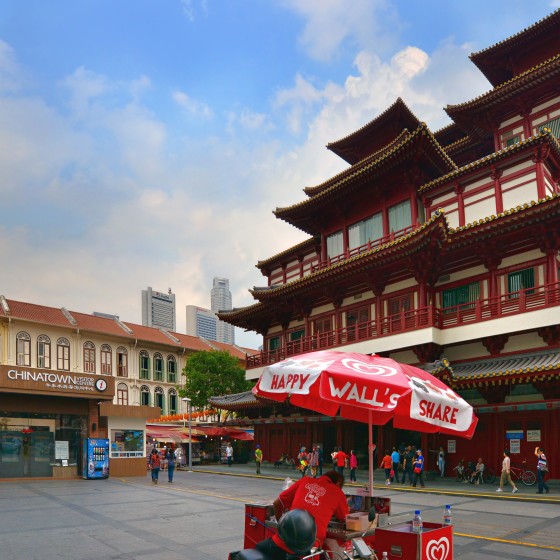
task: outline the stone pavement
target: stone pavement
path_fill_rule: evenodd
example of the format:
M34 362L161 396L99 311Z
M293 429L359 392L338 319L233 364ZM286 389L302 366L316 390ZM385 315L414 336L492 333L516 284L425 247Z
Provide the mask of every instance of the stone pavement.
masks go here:
M560 480L546 480L551 491L547 494L538 494L536 482L533 486L525 486L520 480L516 484L519 491L513 495L511 487L505 485L503 493L495 492L499 485L499 477L495 483L478 485L467 484L448 477L442 478L434 471L429 471L425 477L425 488L412 488L408 483L402 484L395 482L390 486L391 490L456 495L475 495L479 497L490 497L495 498L501 496L511 499L520 499L545 503L560 503ZM261 475L256 474L256 467L254 463L235 463L230 467L226 464L213 463L204 465L194 465L192 470L203 472L235 476L244 476L270 478L281 480L289 477L295 480L301 477L301 473L296 469L282 467L278 468L269 463L264 462L261 467ZM368 485L368 470L357 469L357 483L349 483L349 471L345 469L345 489ZM384 473L383 469L375 469L374 474L374 488L386 489ZM323 468L323 472L329 471L329 466ZM403 474L398 472L400 478Z

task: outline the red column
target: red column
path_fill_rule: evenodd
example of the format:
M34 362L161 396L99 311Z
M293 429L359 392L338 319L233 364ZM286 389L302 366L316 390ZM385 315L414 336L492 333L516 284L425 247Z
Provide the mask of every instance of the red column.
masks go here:
M500 178L503 172L495 168L493 168L491 173L491 177L494 182L494 189L496 205L496 210L497 214L503 213L503 200L501 188Z
M455 194L457 195L458 211L459 226L465 226L465 213L463 193L464 193L464 187L457 182L455 185L454 190Z
M418 200L415 193L412 195L411 206L411 224L414 228L418 225Z

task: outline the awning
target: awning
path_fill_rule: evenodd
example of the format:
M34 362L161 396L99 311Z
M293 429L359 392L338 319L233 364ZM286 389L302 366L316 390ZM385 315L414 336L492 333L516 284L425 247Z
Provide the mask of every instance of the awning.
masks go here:
M221 426L199 426L198 429L204 432L205 435L212 437L224 437L232 439L242 440L246 441L250 441L254 440L253 431L251 431L229 427Z
M163 443L168 442L178 443L189 443L189 429L181 427L155 426L153 425L146 425L146 435L151 438ZM201 441L198 436L205 435L197 428L191 428L192 440L193 443Z

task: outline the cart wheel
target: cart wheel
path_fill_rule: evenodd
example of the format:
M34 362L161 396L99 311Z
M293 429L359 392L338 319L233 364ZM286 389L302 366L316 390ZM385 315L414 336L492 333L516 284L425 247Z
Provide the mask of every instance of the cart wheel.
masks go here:
M529 470L523 472L522 477L522 482L527 486L531 486L535 484L536 480L536 476L534 472Z
M495 482L496 478L496 474L494 469L490 468L484 470L484 474L483 478L485 483L487 483L491 484Z

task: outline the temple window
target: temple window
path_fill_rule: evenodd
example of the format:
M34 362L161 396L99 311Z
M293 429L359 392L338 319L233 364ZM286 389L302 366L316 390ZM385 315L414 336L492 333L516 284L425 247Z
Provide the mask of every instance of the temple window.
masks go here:
M37 367L40 368L51 369L51 342L50 338L46 335L40 335L37 339Z
M507 283L509 298L515 298L519 297L519 291L526 290L525 294L528 295L534 293L534 290L527 290L527 288L533 288L535 285L535 276L533 267L523 270L507 274Z
M545 123L539 127L539 133L540 131L541 133L544 128L551 130L552 134L558 139L560 139L560 117L553 119Z
M332 234L327 237L327 258L331 259L344 253L343 242L343 235L341 230L337 232Z
M16 355L17 353L16 361L17 365L24 366L31 366L31 338L29 334L25 332L19 332L16 337Z
M451 289L443 290L441 295L442 307L448 313L471 308L474 307L474 303L479 300L480 294L480 282L475 282L460 286Z
M388 316L392 316L401 313L401 311L410 311L413 306L413 295L414 294L410 293L395 297L389 299L387 303L387 308Z
M112 375L112 351L111 347L107 344L103 344L100 349L101 365L101 374Z
M276 336L271 338L268 341L268 347L269 351L274 351L280 348L280 336Z
M388 209L389 227L389 232L398 232L412 225L410 200L406 200Z
M348 235L349 249L353 249L364 246L369 242L383 237L383 229L382 214L378 213L373 216L354 224L348 228Z
M83 349L83 364L84 372L89 373L95 373L96 366L95 361L95 345L91 342L84 342Z
M314 321L314 333L316 334L325 333L329 333L332 329L332 320L330 316L328 317L322 318Z

